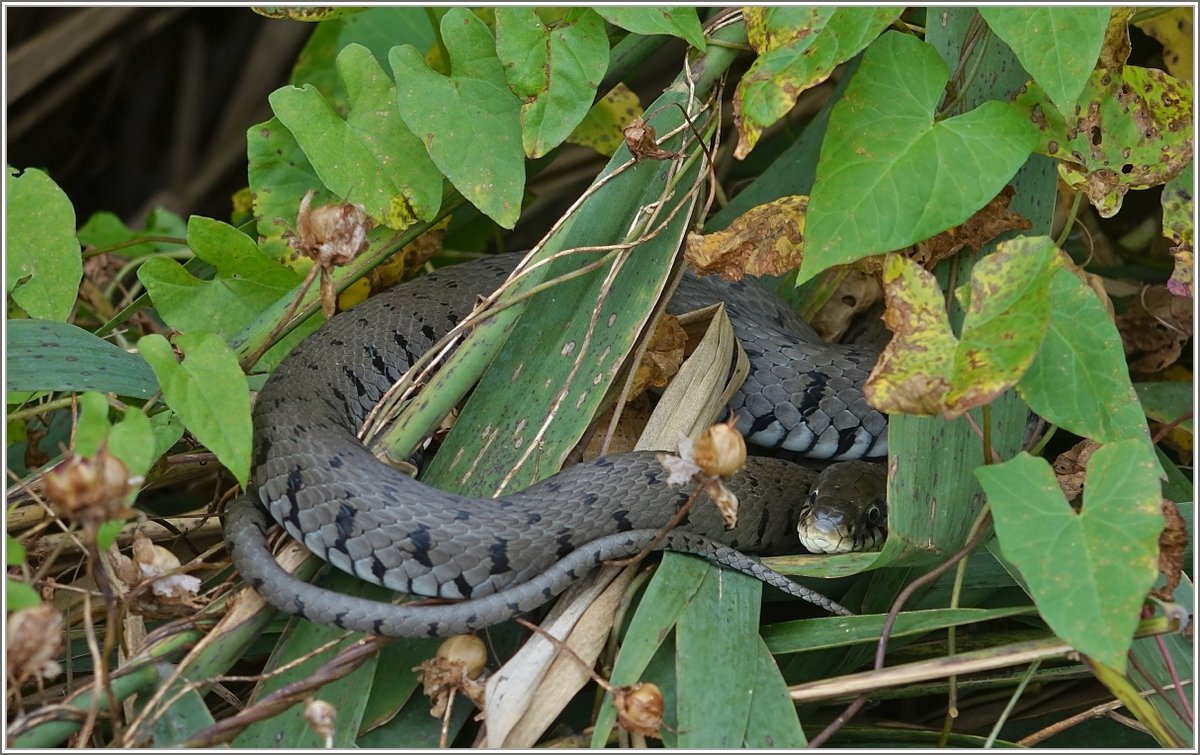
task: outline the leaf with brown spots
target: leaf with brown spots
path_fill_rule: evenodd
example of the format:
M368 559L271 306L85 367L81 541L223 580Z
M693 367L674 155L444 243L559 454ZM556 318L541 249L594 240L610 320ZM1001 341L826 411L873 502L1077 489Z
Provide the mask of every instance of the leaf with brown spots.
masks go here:
M1187 523L1180 514L1176 504L1164 498L1161 505L1165 525L1159 537L1158 571L1165 577L1165 585L1151 591L1151 595L1168 602L1174 601L1174 593L1181 580L1181 575L1189 537Z
M809 197L798 195L781 198L749 210L724 229L708 235L689 234L685 254L686 259L701 275L715 273L728 280L739 280L746 275L779 275L795 268L800 264L803 252L805 217Z
M1163 215L1162 222L1164 236L1174 242L1171 252L1175 259L1175 266L1166 287L1175 295L1189 298L1193 296L1194 254L1194 220L1195 206L1193 192L1193 167L1190 163L1183 172L1164 186L1161 202Z
M1083 191L1102 217L1112 217L1120 209L1126 191L1164 184L1181 173L1191 161L1194 148L1192 141L1193 122L1191 86L1155 69L1126 66L1118 70L1098 70L1093 73L1072 114L1061 115L1043 91L1032 81L1015 103L1026 110L1041 134L1037 151L1061 161L1058 172L1070 188Z
M997 196L981 209L961 224L914 245L909 256L930 271L937 263L954 255L967 246L976 251L1004 232L1012 230L1028 230L1032 227L1030 221L1008 208L1014 193L1012 185L1006 185Z
M1168 73L1184 81L1192 82L1194 31L1194 15L1192 6L1173 8L1147 19L1133 24L1163 45L1163 59Z

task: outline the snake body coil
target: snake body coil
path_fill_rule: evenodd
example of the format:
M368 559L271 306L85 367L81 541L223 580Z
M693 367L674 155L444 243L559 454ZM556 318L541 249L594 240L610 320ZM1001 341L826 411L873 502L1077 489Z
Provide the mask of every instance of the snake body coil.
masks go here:
M275 562L265 544L266 516L244 496L230 507L226 535L237 570L276 608L321 622L372 633L405 636L452 634L489 625L540 605L602 561L637 554L666 525L690 491L666 486L666 474L652 453L621 454L576 465L524 490L497 500L469 498L437 490L378 462L355 435L367 413L413 361L505 279L516 259L490 258L445 269L382 294L334 318L302 342L277 368L259 395L254 412L254 481L260 502L277 522L311 551L338 568L397 591L466 602L431 606L393 606L334 594L290 577ZM739 428L751 442L829 460L884 456L886 419L866 404L861 388L876 354L853 347L823 345L809 327L757 282L726 283L687 277L672 300L671 311L693 309L722 299L751 362L751 375L731 406L740 417ZM844 610L742 554L784 549L795 538L797 489L801 497L815 483L815 471L773 459L754 458L729 485L742 501L737 527L728 531L713 506L696 506L659 547L699 554L837 611Z

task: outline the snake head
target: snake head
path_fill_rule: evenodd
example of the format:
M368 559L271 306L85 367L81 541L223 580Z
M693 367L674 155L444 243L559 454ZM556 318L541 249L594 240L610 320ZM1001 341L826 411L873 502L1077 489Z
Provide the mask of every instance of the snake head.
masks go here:
M801 510L796 528L802 544L809 552L827 554L879 550L886 538L886 475L882 465L865 462L846 462L833 465L823 471L810 491Z

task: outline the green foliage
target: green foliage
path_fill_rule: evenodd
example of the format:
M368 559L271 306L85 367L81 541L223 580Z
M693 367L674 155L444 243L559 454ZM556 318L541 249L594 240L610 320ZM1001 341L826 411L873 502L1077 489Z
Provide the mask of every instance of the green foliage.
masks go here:
M688 64L645 111L666 155L635 160L623 144L594 179L593 191L538 251L542 258L573 247L639 244L619 274L575 277L497 315L462 344L455 367L494 361L424 478L489 493L551 475L592 424L650 313L688 230L718 228L754 204L809 193L802 292L831 298L849 263L892 251L879 261L896 338L868 385L874 402L891 408L890 538L883 553L772 558L770 566L820 584L864 616L793 619L790 602L763 610L761 583L668 553L613 634L612 685L654 680L665 693L667 747L801 747L835 711L793 705L790 686L861 670L885 624L880 611L904 584L962 547L986 506L994 514L997 560L985 552L905 606L889 632L899 665L910 642L937 644L947 627L970 627L1001 656L1011 648L1001 630L1042 641L1057 636L1090 658L1095 675L1121 696L1191 676L1189 649L1180 637L1133 640L1156 566L1163 474L1172 500L1193 499L1190 482L1164 453L1152 454L1146 418L1171 423L1192 412L1193 383L1130 379L1122 337L1101 295L1074 268L1099 270L1066 232L1050 240L1057 172L1104 216L1118 212L1128 191L1163 184L1162 225L1170 253L1139 252L1120 275L1192 295L1192 85L1147 65L1126 65L1117 43L1126 17L1101 8L960 8L921 14L896 8L750 8L727 26L686 7L504 8L379 7L320 16L285 85L268 98L275 116L247 129L247 185L236 224L154 210L139 230L109 212L94 213L79 230L71 202L44 171L8 169L7 358L10 457L69 438L82 455L106 445L137 476L165 483L167 455L203 445L244 487L251 471L250 385L238 360L273 344L257 367L265 371L319 320L316 290L301 292L295 252L286 245L301 201L359 203L377 224L360 256L329 276L342 291L443 217L485 228L482 237L522 223L551 227L541 207L561 189L538 176L610 83L639 77L629 49L653 50L670 36L687 41ZM437 642L398 643L317 695L338 705L335 746L437 745L441 730L412 670ZM1100 444L1087 466L1081 510L1068 505L1046 460L1018 453L1029 409L1064 432ZM1030 230L1005 241L983 239L934 267L905 253L945 230L952 239L1009 183ZM284 633L250 702L306 679L353 637L298 665L292 662L341 633L296 621ZM187 680L224 674L256 638L275 644L261 610L180 661ZM168 704L138 697L155 718L154 744L177 745L215 722L206 695L191 690ZM707 101L723 76L740 163L717 151L723 208L703 216L708 155L699 143L727 122ZM319 746L299 708L260 720L238 736L238 746ZM24 559L36 536L8 536L7 608L37 605L40 575ZM604 746L617 727L609 696L595 711L582 692L560 720ZM1161 696L1131 709L1164 744L1190 735ZM398 425L403 456L447 411L430 401ZM476 382L444 370L424 390L454 405ZM839 82L815 118L795 106L832 73ZM581 266L574 254L524 281L509 298ZM114 281L81 280L85 255L116 263ZM386 598L388 594L337 572L321 583ZM447 722L450 738L469 725L467 705L456 704ZM861 733L873 747L902 741L888 731ZM1152 679L1122 677L1129 652ZM67 730L36 727L28 741L49 742ZM102 548L115 540L123 523L109 522L100 535ZM547 345L565 341L578 350L574 363Z
M66 321L74 303L82 272L79 244L75 236L75 212L70 200L45 172L33 168L21 172L10 166L6 172L6 208L5 247L6 251L5 288L14 303L20 306L29 317L50 320Z
M902 248L961 223L996 195L1028 158L1035 137L1018 110L1006 102L991 101L968 113L939 121L935 115L950 73L933 49L918 39L889 31L866 50L859 71L832 113L808 209L805 256L799 280L808 280L834 264L845 264L869 255Z

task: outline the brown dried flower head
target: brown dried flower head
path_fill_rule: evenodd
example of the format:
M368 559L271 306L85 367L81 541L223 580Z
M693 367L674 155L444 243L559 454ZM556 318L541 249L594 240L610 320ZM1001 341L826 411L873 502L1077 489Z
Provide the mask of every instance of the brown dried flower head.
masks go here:
M32 678L52 678L61 673L61 667L57 661L63 647L63 617L52 605L45 604L35 607L22 609L13 613L8 617L6 627L7 673L10 680L17 686Z
M297 233L289 235L288 242L291 247L325 268L343 265L351 261L368 246L366 238L374 223L361 206L347 203L326 204L315 208L310 207L316 191L310 190L301 201L296 221Z
M131 479L123 462L102 447L95 455L88 457L72 455L45 474L44 481L47 496L65 517L78 523L86 529L116 518L132 516L133 512L124 506L125 499L141 480Z
M661 737L663 722L664 701L660 689L653 683L646 682L614 689L613 700L618 713L618 722L621 727L632 733L646 736Z

